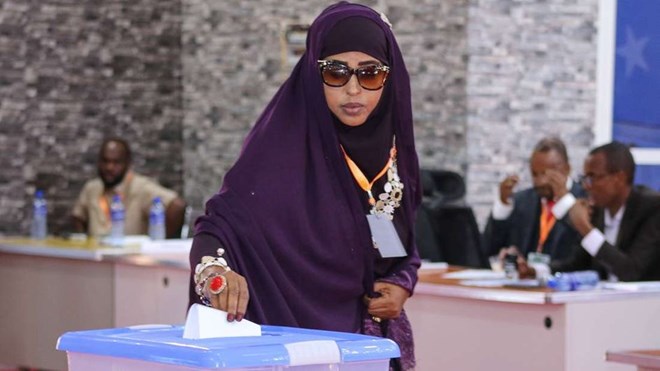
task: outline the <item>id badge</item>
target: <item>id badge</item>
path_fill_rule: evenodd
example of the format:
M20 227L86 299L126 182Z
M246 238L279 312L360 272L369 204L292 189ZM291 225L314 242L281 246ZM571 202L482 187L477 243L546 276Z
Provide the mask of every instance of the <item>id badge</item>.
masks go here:
M546 254L533 252L529 252L528 255L527 260L529 264L542 264L549 265L551 260L550 255Z
M392 221L384 216L369 214L367 218L371 232L372 238L375 246L383 258L403 257L408 256L397 233Z

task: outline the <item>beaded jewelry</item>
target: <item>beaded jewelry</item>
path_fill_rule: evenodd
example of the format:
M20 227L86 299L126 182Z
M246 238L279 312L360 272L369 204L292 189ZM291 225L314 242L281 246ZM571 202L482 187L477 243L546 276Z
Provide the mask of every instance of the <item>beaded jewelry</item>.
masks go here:
M378 200L370 212L375 215L385 215L390 220L392 220L395 209L400 206L403 194L404 185L399 178L396 163L396 157L394 157L392 163L387 172L388 179L384 186L384 192L378 196Z
M210 280L210 284L209 289L212 294L219 294L227 287L227 279L223 275L232 270L222 256L226 250L222 248L217 249L218 257L206 256L202 257L201 262L196 265L194 275L195 291L199 296L202 303L208 306L212 306L209 300L204 294L204 289L208 280ZM223 268L223 272L213 272L204 277L201 276L205 270L212 266L217 266Z

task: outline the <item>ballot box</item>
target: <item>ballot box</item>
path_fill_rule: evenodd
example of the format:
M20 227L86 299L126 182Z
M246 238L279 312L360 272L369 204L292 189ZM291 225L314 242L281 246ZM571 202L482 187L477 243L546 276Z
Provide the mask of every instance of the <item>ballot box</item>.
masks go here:
M66 351L69 371L94 370L98 371L135 370L139 371L224 370L303 370L308 371L325 370L389 371L389 359L399 357L400 352L397 344L388 339L357 334L275 326L262 326L262 336L187 339L183 338L183 326L149 325L120 328L67 332L58 339L57 350Z

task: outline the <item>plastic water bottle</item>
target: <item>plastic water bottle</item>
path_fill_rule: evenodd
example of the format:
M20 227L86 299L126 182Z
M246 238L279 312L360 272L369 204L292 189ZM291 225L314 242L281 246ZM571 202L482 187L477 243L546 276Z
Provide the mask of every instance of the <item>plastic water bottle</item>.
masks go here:
M115 194L112 198L110 206L111 222L111 229L110 236L111 244L119 246L122 244L124 236L124 231L125 211L124 206L119 195Z
M518 267L517 260L518 256L515 254L506 254L504 260L503 267L505 274L506 278L513 279L518 279Z
M185 239L189 237L190 228L192 213L192 207L189 205L185 206L184 221L182 228L180 238Z
M165 239L165 213L164 206L162 202L160 197L154 197L152 205L150 209L149 224L149 235L152 240L160 240Z
M556 291L574 291L594 289L598 286L599 280L599 273L593 270L585 270L587 271L564 272L558 272L553 276L548 278L547 285L550 288Z
M47 204L42 190L37 190L34 197L33 204L33 217L31 227L31 239L45 239L47 235Z

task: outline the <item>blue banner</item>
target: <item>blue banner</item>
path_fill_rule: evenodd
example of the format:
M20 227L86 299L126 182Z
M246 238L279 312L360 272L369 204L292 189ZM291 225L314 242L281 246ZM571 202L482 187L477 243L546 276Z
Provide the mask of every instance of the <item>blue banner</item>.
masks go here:
M617 10L613 119L613 139L632 145L633 147L660 148L660 0L619 0Z

